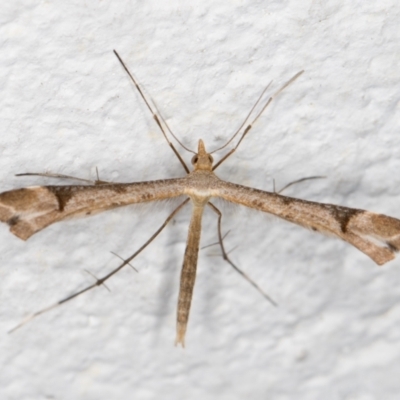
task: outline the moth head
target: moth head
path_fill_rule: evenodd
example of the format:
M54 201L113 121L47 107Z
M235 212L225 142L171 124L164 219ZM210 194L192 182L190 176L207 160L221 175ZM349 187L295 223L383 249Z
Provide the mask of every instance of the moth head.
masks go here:
M197 170L212 171L213 157L209 154L206 151L204 143L200 138L198 146L198 153L194 155L191 161L195 171Z

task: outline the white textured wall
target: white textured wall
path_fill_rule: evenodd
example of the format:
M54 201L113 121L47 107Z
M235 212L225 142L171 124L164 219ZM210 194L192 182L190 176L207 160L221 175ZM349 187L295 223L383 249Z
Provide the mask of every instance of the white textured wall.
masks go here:
M287 195L373 210L400 218L400 127L399 118L400 6L398 1L220 1L142 1L136 0L47 2L22 0L1 5L0 109L0 152L1 190L56 180L14 178L14 173L43 170L94 179L97 166L102 179L126 182L182 176L182 170L112 52L115 47L154 99L177 136L192 149L202 137L210 149L223 143L240 123L262 88L273 78L274 89L302 68L306 73L278 98L242 144L239 152L217 170L221 178L270 191L274 177L279 187L298 178L318 174L327 175L328 179L301 184L286 191ZM5 332L31 313L94 281L85 269L100 277L119 263L110 251L126 256L136 250L164 220L173 204L158 207L130 207L85 219L57 224L23 242L10 234L6 225L0 228L0 399L210 399L345 400L399 399L400 382L400 260L379 268L360 252L346 244L258 214L225 206L224 230L232 230L225 241L234 261L280 303L278 309L271 306L216 255L217 247L202 251L185 350L174 347L176 300L189 213L184 211L134 263L140 273L127 269L108 282L111 294L101 287L41 317L9 336ZM209 211L205 216L202 245L216 241L215 217Z

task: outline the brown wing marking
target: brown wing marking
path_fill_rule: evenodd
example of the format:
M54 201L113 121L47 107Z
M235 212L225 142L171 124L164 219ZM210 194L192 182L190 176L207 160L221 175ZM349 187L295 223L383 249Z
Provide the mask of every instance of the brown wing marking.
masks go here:
M123 184L111 184L87 186L80 185L70 186L39 186L13 190L0 194L0 221L7 223L10 227L10 231L18 237L25 240L35 233L51 224L65 219L90 215L106 210L130 204L162 200L183 195L184 189L181 178L155 181Z
M319 203L292 198L227 182L221 182L218 195L222 198L229 201L272 214L299 225L329 235L334 235L351 244L374 260L377 264L381 265L393 259L396 252L400 251L400 220L384 215L378 214L363 210L328 204Z

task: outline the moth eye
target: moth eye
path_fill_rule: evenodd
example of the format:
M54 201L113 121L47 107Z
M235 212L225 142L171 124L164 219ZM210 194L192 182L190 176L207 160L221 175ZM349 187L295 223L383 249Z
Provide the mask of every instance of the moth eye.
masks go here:
M191 161L192 165L193 165L197 164L198 160L198 156L196 153L195 157L194 155Z
M213 157L210 155L208 155L210 163L213 163Z

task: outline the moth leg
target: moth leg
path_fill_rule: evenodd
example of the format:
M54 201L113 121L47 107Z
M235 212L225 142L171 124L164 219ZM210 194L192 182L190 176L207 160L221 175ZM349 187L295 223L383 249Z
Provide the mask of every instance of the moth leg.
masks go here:
M220 210L210 202L207 203L211 208L218 216L218 220L217 224L218 228L218 237L221 250L223 259L231 265L234 269L237 272L253 286L259 293L263 295L263 297L269 301L272 305L277 306L277 303L258 286L251 278L234 264L230 259L225 249L221 229L222 214Z
M61 305L96 287L101 285L120 270L127 265L130 265L130 262L150 244L161 232L165 227L178 212L187 204L190 199L188 198L177 207L167 218L164 222L152 236L134 253L129 257L122 262L119 266L106 275L99 279L97 277L95 283L86 287L80 291L76 292L52 305L36 312L32 314L26 318L19 324L10 330L8 333L10 333L16 330L28 322L32 320L36 317Z
M221 244L220 243L219 241L212 243L204 246L200 248L202 249L201 250L217 245ZM222 236L222 240L226 240L225 239L228 235L230 232L230 230L229 230ZM228 254L232 252L232 248L228 253ZM236 245L235 249L237 247Z
M273 192L279 194L280 194L289 187L295 184L309 180L318 179L322 179L327 177L325 176L310 176L312 177L307 177L296 180L291 182L278 191L276 191L275 184L275 178L273 181Z
M103 181L99 179L95 180L91 180L72 176L62 174L52 173L33 173L27 172L29 173L21 173L14 175L17 176L39 176L53 178L62 179L66 179L75 180L87 183L93 185L111 184L115 182L113 182Z

